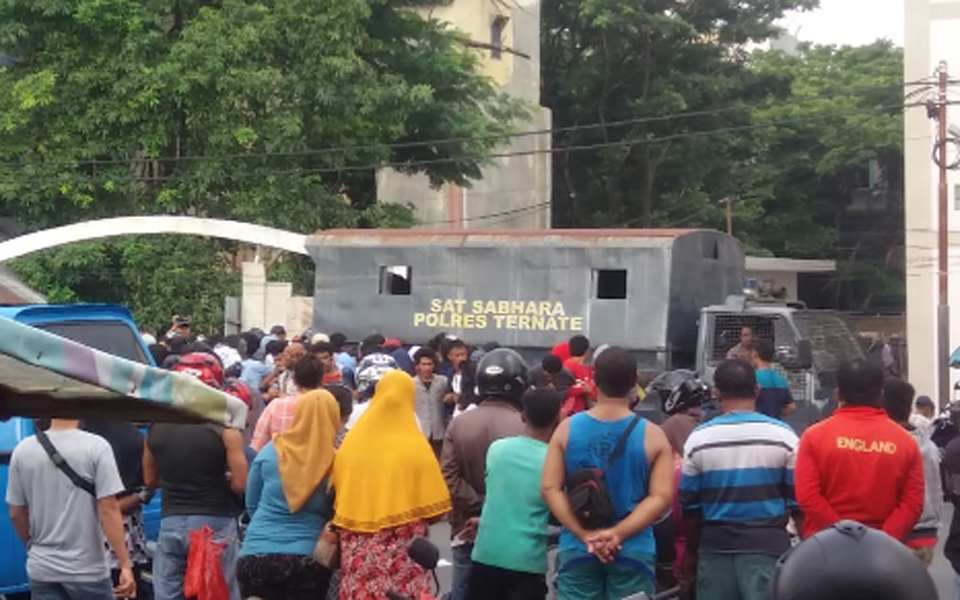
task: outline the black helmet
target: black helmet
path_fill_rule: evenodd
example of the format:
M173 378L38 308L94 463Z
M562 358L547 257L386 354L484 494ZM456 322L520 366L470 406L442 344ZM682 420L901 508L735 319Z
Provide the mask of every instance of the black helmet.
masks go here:
M925 566L906 546L884 533L847 519L807 539L779 560L770 587L769 600L914 600L938 597L937 589Z
M529 386L529 382L527 366L521 356L515 351L504 348L499 348L486 353L481 360L477 368L476 381L477 393L480 399L491 397L505 398L518 403Z
M706 401L710 399L709 388L702 382L694 371L684 370L676 370L663 373L655 378L648 386L646 390L648 394L655 394L661 401L661 406L664 413L668 417L688 409L698 407Z

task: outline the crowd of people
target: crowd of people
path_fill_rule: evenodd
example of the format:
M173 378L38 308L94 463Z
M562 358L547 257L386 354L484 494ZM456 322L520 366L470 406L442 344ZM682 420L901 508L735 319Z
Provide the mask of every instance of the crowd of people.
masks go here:
M913 388L867 361L846 362L837 372L838 411L799 434L783 420L795 407L787 382L776 370L773 344L746 327L707 387L694 373L654 379L644 390L635 357L625 349L592 344L580 334L561 344L530 369L520 354L492 343L478 348L445 334L413 348L376 334L350 349L344 335L309 332L290 340L282 327L223 338L193 337L188 319L175 317L170 333L146 340L158 365L194 376L243 400L250 407L244 432L213 424L154 424L145 436L132 424L52 420L13 452L7 495L13 527L27 546L31 592L42 600L84 600L114 597L183 600L197 532L208 531L219 556L223 596L201 600L332 598L382 600L389 591L416 599L431 592L432 576L407 553L440 519L450 522L453 576L449 600L541 600L547 596L550 572L560 600L612 600L677 588L680 598L766 600L777 561L794 543L851 518L901 541L923 563L930 566L940 523L939 507L954 487L941 488L940 450L932 443L926 403L915 404ZM141 511L161 491L161 528L149 567ZM635 409L640 402L657 402L663 417L657 425ZM551 527L560 529L555 566L548 559ZM946 464L960 456L960 437L948 446Z

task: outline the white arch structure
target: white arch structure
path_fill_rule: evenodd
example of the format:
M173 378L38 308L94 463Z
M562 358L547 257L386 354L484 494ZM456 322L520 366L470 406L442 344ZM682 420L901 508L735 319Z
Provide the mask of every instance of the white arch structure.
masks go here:
M305 235L264 226L233 221L183 216L135 216L110 218L79 223L27 234L0 242L0 263L39 251L76 242L130 235L184 234L219 238L275 248L296 254L307 255Z

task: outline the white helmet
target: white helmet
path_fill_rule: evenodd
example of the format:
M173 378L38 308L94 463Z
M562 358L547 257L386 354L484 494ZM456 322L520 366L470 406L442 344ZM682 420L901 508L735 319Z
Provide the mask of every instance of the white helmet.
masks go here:
M368 399L373 396L376 384L384 375L399 368L398 364L392 356L381 353L374 353L363 358L357 366L355 378L358 392L362 399Z

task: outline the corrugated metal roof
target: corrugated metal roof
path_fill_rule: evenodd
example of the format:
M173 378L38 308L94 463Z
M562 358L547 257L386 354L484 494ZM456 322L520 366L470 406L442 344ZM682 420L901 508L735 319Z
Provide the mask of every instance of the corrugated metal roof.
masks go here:
M582 246L586 244L599 246L628 247L668 246L677 238L690 234L703 233L708 230L684 229L588 229L512 230L481 229L473 230L375 229L362 230L321 230L308 239L308 245L325 246L475 246L480 247L508 243L514 246Z

